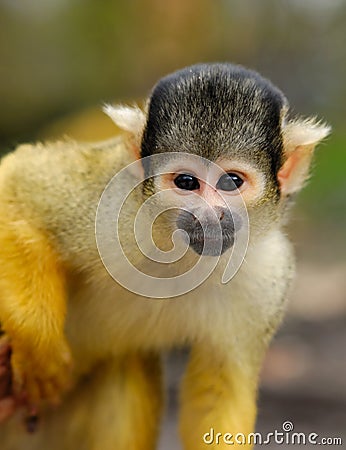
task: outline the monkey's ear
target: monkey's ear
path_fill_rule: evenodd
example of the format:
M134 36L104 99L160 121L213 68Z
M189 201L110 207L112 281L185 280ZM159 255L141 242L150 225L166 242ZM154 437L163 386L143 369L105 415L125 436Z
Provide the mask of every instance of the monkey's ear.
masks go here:
M146 117L144 113L141 109L136 106L132 107L120 105L113 106L113 105L106 104L103 108L103 110L114 122L118 127L136 136L141 135L145 125Z
M113 105L106 104L103 108L103 110L113 121L118 127L128 132L132 135L134 139L134 143L137 148L137 157L139 157L140 150L139 149L141 137L143 132L146 121L146 117L144 113L141 109L136 106L132 107L120 105L111 106Z
M320 123L313 119L292 121L283 125L283 134L284 148L286 159L278 173L278 179L280 186L282 195L287 195L292 194L300 190L303 186L308 177L312 157L314 149L318 143L326 137L330 132L331 128L329 126Z

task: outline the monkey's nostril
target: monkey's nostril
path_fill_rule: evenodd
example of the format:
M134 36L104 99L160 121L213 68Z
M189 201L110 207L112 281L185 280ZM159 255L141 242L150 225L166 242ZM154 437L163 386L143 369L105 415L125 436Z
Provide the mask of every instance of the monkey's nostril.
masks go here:
M221 212L220 210L219 216L219 220L222 221L224 217L224 214L225 216L223 209Z

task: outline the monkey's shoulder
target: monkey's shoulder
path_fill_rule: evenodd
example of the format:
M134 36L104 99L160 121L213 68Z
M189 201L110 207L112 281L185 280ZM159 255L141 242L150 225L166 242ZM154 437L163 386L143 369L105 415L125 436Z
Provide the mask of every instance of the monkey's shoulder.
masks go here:
M21 145L13 152L3 158L0 167L0 202L9 202L13 205L27 207L31 205L36 209L40 209L40 205L47 205L51 203L69 204L71 200L80 198L86 200L91 195L100 195L108 182L120 169L130 163L133 158L125 141L122 137L98 143L81 143L71 140L55 142Z
M93 144L83 144L73 141L68 141L31 145L21 145L15 151L3 158L0 167L0 231L9 228L16 230L17 225L26 223L32 230L48 237L56 250L67 260L73 255L85 254L86 260L92 248L93 258L96 254L94 234L96 210L101 196L105 188L114 175L134 159L125 140L121 138Z

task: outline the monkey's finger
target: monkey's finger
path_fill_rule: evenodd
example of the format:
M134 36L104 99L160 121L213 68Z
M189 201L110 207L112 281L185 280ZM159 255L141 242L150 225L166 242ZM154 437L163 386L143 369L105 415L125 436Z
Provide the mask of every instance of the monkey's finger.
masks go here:
M14 413L16 408L16 403L13 397L8 397L1 400L0 401L0 423L1 423L7 419Z
M34 414L30 414L25 420L25 422L26 428L29 433L33 433L37 430L38 426L39 419L38 415Z
M28 432L31 433L35 432L37 429L39 418L38 408L33 406L28 406L27 409L27 413L25 419L25 425Z

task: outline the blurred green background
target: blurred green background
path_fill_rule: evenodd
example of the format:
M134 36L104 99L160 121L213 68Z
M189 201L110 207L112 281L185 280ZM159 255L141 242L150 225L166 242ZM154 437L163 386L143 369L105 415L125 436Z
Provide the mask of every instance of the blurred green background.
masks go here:
M257 70L277 84L286 94L294 111L305 116L316 115L333 126L333 133L317 151L312 180L301 195L289 231L296 244L299 273L288 317L269 354L263 373L263 410L274 402L273 413L261 413L259 424L263 429L273 427L276 418L282 423L289 411L297 416L300 428L315 426L314 432L346 433L346 357L346 264L345 260L346 240L346 4L346 0L127 0L0 0L0 143L2 153L11 150L20 142L68 135L84 140L107 138L115 132L113 125L99 110L104 101L129 102L145 98L153 84L162 76L186 65L206 61L233 61ZM162 448L178 448L168 431ZM180 366L174 356L168 367ZM172 380L172 391L177 383ZM171 427L168 418L165 427Z

